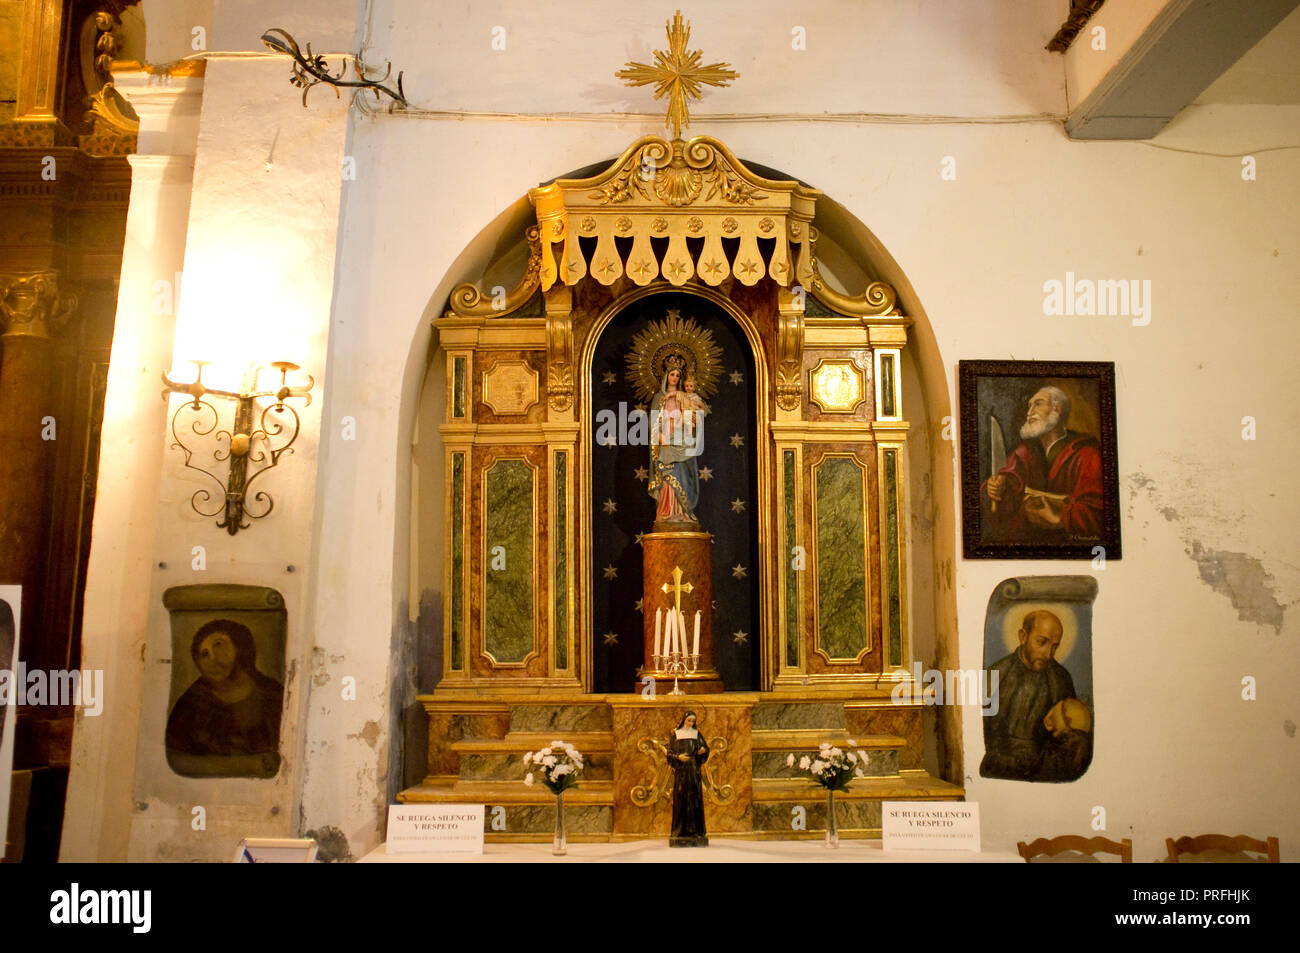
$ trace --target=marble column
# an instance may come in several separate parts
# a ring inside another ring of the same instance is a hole
[[[23,585],[24,632],[35,633],[40,629],[30,624],[42,603],[40,588],[45,574],[54,450],[60,422],[54,418],[53,335],[65,325],[76,305],[76,297],[60,289],[58,272],[46,271],[0,275],[0,449],[0,540],[0,583]],[[38,643],[27,637],[20,642],[20,656],[25,659],[37,658]]]

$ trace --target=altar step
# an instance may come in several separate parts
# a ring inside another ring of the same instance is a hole
[[[560,739],[581,750],[585,763],[579,784],[564,795],[566,832],[574,842],[620,840],[647,836],[646,814],[628,801],[631,784],[650,784],[657,760],[636,747],[643,737],[666,737],[665,720],[648,712],[662,703],[623,697],[567,695],[521,700],[453,700],[430,712],[430,774],[423,783],[400,793],[401,803],[485,804],[485,832],[488,842],[548,841],[555,824],[555,798],[542,784],[524,785],[525,755]],[[716,779],[746,792],[739,812],[719,822],[716,835],[790,839],[820,836],[826,825],[826,794],[797,765],[802,756],[814,756],[822,743],[865,753],[864,778],[854,780],[848,791],[837,795],[836,825],[848,837],[880,837],[881,802],[891,800],[954,800],[964,796],[961,787],[932,778],[921,768],[923,744],[919,706],[895,706],[886,694],[842,698],[735,695],[701,696],[697,704],[713,708],[704,722],[729,742],[712,761]],[[668,806],[665,800],[655,809],[654,829],[666,828]]]
[[[524,785],[522,781],[474,781],[458,780],[453,783],[428,781],[402,792],[398,799],[403,803],[485,804],[485,837],[488,842],[537,841],[551,835],[555,828],[556,798],[543,784]],[[613,785],[611,781],[584,780],[564,793],[566,837],[572,841],[609,841],[613,831]]]
[[[823,743],[866,756],[866,762],[861,766],[866,777],[898,777],[900,769],[900,755],[908,743],[906,738],[892,735],[851,736],[844,729],[796,729],[794,730],[754,731],[752,735],[752,775],[754,779],[786,779],[807,778],[809,773],[798,766],[804,756],[815,757]],[[788,762],[794,756],[794,765]]]
[[[611,732],[580,732],[555,730],[551,731],[509,731],[504,738],[472,738],[453,743],[450,748],[459,756],[460,779],[464,781],[522,781],[526,773],[525,756],[561,739],[575,747],[583,757],[584,765],[582,775],[584,781],[610,781],[613,777],[614,738]]]
[[[935,778],[922,770],[903,770],[898,777],[854,779],[848,790],[835,794],[837,830],[850,836],[878,837],[881,829],[882,801],[956,800],[964,796],[963,788]],[[825,789],[808,780],[768,779],[755,777],[753,781],[752,824],[755,833],[781,837],[796,837],[814,832],[825,832],[827,825],[827,799]]]

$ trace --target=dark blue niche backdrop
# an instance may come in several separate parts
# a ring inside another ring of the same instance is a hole
[[[725,311],[706,299],[683,293],[661,293],[635,302],[618,313],[601,333],[592,364],[592,551],[594,688],[601,693],[639,691],[635,673],[644,661],[642,613],[636,608],[643,591],[643,561],[636,534],[652,532],[656,501],[648,494],[649,447],[645,443],[600,445],[599,412],[632,413],[638,402],[625,372],[632,339],[648,322],[663,320],[672,309],[710,331],[721,350],[722,373],[715,393],[704,398],[711,409],[704,422],[704,440],[698,461],[700,493],[696,514],[703,530],[713,534],[712,560],[714,661],[728,691],[757,690],[759,682],[756,386],[753,356],[741,329]]]

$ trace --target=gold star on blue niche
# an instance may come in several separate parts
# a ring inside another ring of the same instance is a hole
[[[734,385],[738,385],[744,382],[743,374],[739,371],[732,371],[729,375],[730,382]]]
[[[602,508],[606,514],[612,515],[617,511],[617,504],[612,499],[608,499],[602,504]]]
[[[643,544],[643,539],[645,534],[642,532],[638,532],[635,536],[635,542],[638,546]]]
[[[638,599],[635,604],[634,607],[637,612],[643,612],[643,599]]]
[[[713,478],[713,474],[712,469],[708,467],[704,467],[699,469],[699,479],[702,481],[707,481]]]
[[[738,448],[743,446],[743,437],[737,433],[730,436],[730,445],[734,448]]]
[[[730,503],[733,513],[740,513],[744,511],[745,507],[745,502],[737,498]]]
[[[648,469],[645,467],[637,467],[634,472],[635,478],[639,481],[646,481],[648,478]]]
[[[733,635],[733,640],[737,645],[746,643],[748,639],[748,633],[742,630],[737,630]]]
[[[605,371],[602,376],[602,383],[607,385],[616,383],[617,378],[615,373],[611,371]]]
[[[732,570],[733,577],[738,579],[743,578],[747,575],[746,567],[738,563]]]
[[[611,631],[606,633],[605,633],[603,637],[605,645],[610,646],[618,644],[618,637],[617,633]]]
[[[613,580],[617,578],[617,569],[611,565],[609,565],[604,568],[603,573],[605,580]]]

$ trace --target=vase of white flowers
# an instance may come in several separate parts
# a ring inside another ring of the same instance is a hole
[[[837,848],[839,843],[835,814],[835,791],[847,791],[853,778],[865,776],[862,767],[866,762],[866,756],[853,751],[844,751],[828,743],[822,743],[816,756],[804,755],[798,762],[798,768],[811,774],[811,779],[826,789],[827,797],[826,848]],[[793,767],[795,763],[795,756],[792,752],[787,759],[787,765]],[[848,739],[847,744],[852,746],[857,743],[852,739]]]
[[[532,786],[538,778],[556,797],[556,819],[552,854],[563,855],[567,853],[567,842],[564,825],[563,792],[577,784],[577,776],[583,768],[583,760],[579,751],[572,745],[557,739],[538,751],[526,753],[524,760],[525,773],[524,784]]]

